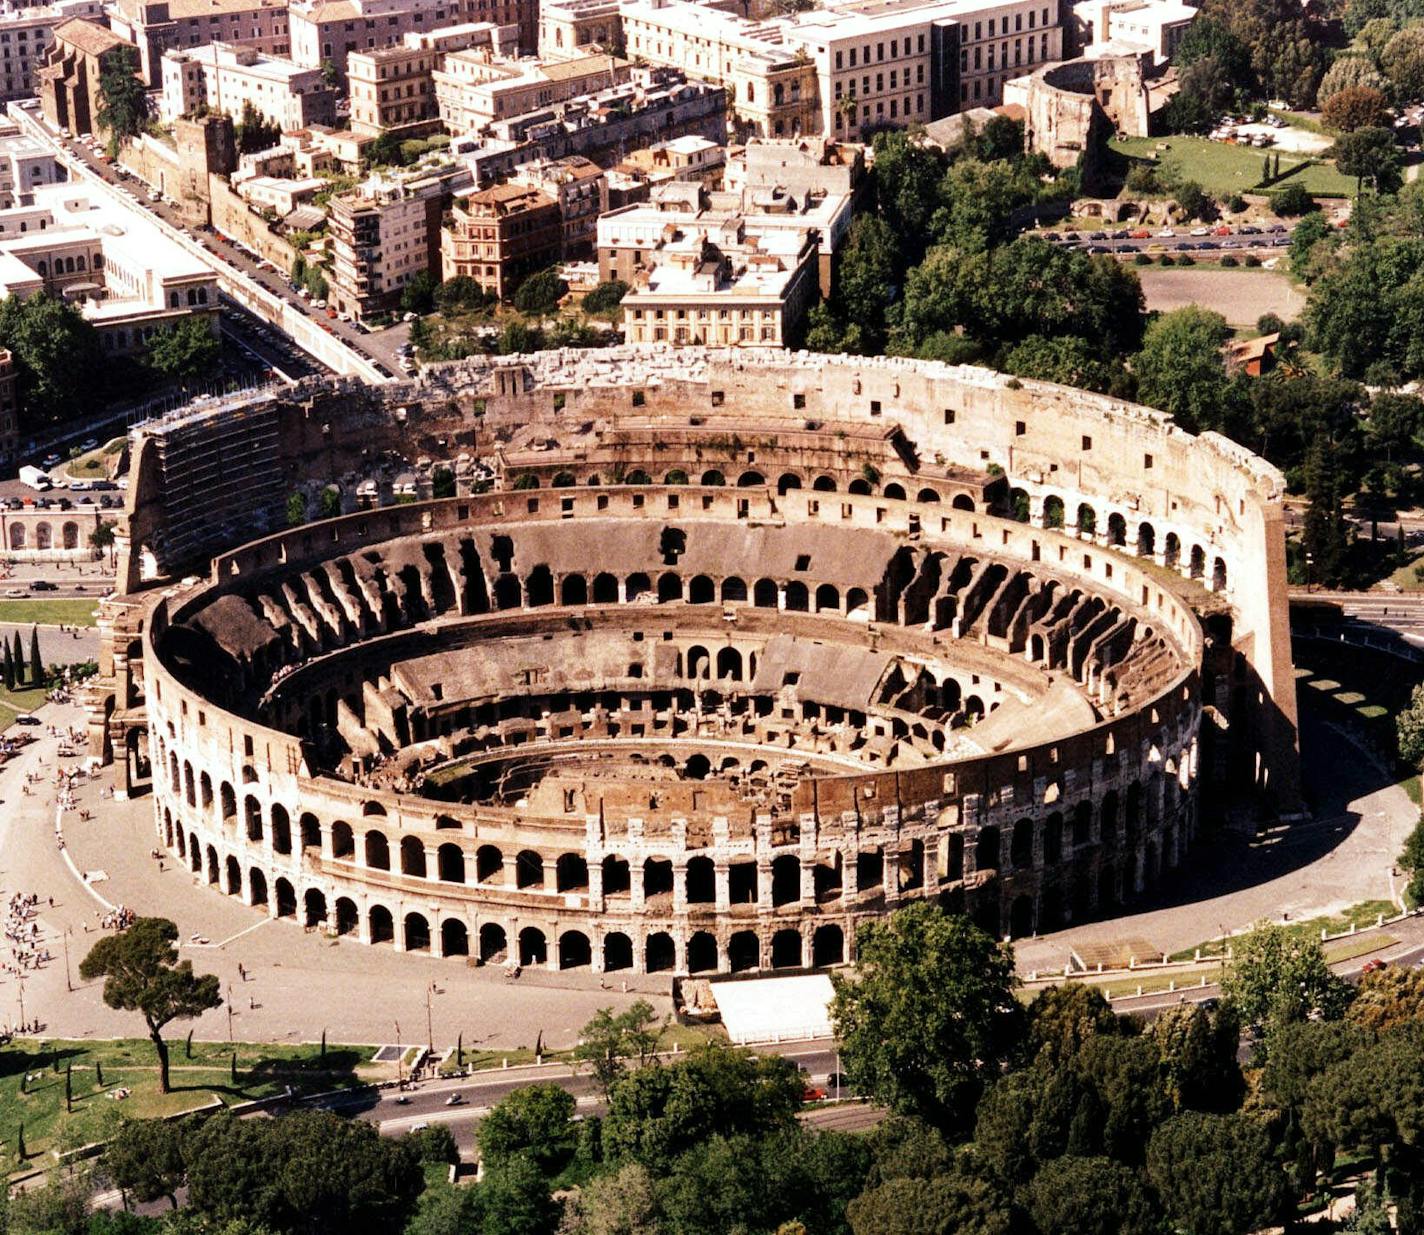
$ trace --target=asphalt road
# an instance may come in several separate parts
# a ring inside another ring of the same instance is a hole
[[[1065,248],[1080,249],[1093,253],[1134,254],[1141,252],[1202,253],[1208,260],[1229,253],[1241,255],[1252,253],[1259,257],[1274,256],[1289,246],[1294,224],[1280,223],[1280,231],[1261,230],[1260,234],[1243,234],[1235,230],[1230,236],[1205,235],[1193,236],[1188,228],[1158,229],[1149,236],[1135,238],[1123,235],[1127,229],[1119,228],[1089,232],[1058,233],[1050,230],[1033,234]]]

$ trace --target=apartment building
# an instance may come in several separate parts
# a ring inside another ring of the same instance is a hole
[[[595,247],[598,219],[608,208],[608,182],[603,170],[581,155],[554,160],[538,160],[519,167],[511,178],[511,183],[538,189],[557,203],[561,220],[561,257],[566,260],[592,256]]]
[[[93,18],[103,25],[103,0],[60,0],[56,3],[17,9],[0,13],[0,101],[29,97],[37,92],[35,74],[53,40],[53,28],[59,23],[76,17]]]
[[[6,349],[0,349],[0,466],[11,468],[20,462],[19,449],[19,410],[17,392],[17,377],[12,353]]]
[[[442,232],[442,269],[445,280],[462,275],[474,279],[481,287],[505,300],[525,278],[559,261],[562,243],[562,222],[558,201],[541,190],[527,185],[505,184],[457,196],[449,223]]]
[[[809,12],[757,22],[718,10],[705,0],[625,0],[620,14],[628,54],[727,85],[737,121],[761,137],[819,133],[860,141],[878,129],[924,123],[969,105],[997,105],[1004,81],[1062,57],[1063,43],[1058,0],[899,0],[832,0]]]
[[[159,114],[167,122],[202,107],[239,118],[248,104],[267,121],[285,130],[304,128],[312,124],[334,124],[336,118],[335,93],[327,86],[319,70],[300,67],[289,60],[268,55],[252,47],[215,43],[187,50],[164,52],[161,63],[162,89]]]
[[[756,232],[738,218],[723,223],[687,226],[665,240],[653,265],[637,274],[622,302],[625,339],[630,343],[756,347],[782,347],[796,344],[806,312],[817,297],[817,238],[813,230]]]
[[[609,55],[596,55],[555,62],[497,60],[480,48],[446,55],[443,65],[433,75],[437,108],[444,128],[454,134],[481,132],[493,123],[544,110],[629,80],[632,65]]]
[[[632,151],[618,166],[618,170],[653,183],[659,183],[669,180],[695,180],[712,189],[720,183],[726,163],[726,146],[700,136],[683,136]]]
[[[272,56],[287,56],[290,48],[287,0],[115,0],[106,7],[110,27],[119,37],[139,48],[141,74],[150,87],[162,87],[162,58],[164,51],[191,49],[217,42],[250,47]]]
[[[53,125],[74,134],[100,133],[102,129],[100,122],[100,80],[105,68],[127,44],[110,30],[93,21],[81,18],[67,20],[54,27],[53,40],[46,52],[44,63],[36,73],[43,114]]]
[[[393,175],[374,174],[350,193],[331,199],[328,211],[328,233],[332,258],[328,279],[330,302],[339,310],[362,318],[397,307],[404,286],[420,271],[439,275],[441,246],[440,223],[451,196],[472,183],[469,169],[455,163],[440,163]]]
[[[67,178],[58,161],[51,146],[19,131],[18,127],[8,122],[0,122],[0,211],[33,204],[35,191],[42,186],[60,183]]]
[[[1128,53],[1150,51],[1156,64],[1164,63],[1174,56],[1183,36],[1197,14],[1197,9],[1178,0],[1080,0],[1072,8],[1072,50],[1093,55],[1110,52]]]
[[[408,136],[418,136],[435,127],[437,120],[432,75],[438,55],[432,50],[399,45],[362,52],[350,52],[347,59],[348,91],[351,103],[351,129],[360,136],[376,136],[387,130],[396,130]]]
[[[418,35],[461,24],[476,23],[517,28],[519,46],[532,51],[537,37],[537,0],[298,0],[290,10],[292,57],[299,64],[317,68],[330,63],[342,85],[346,84],[349,54],[367,52],[404,43],[406,35]]]
[[[44,290],[74,303],[97,329],[103,349],[118,354],[142,352],[153,330],[195,313],[204,317],[216,331],[218,306],[217,273],[165,236],[157,225],[105,195],[91,195],[80,185],[64,183],[38,187],[32,204],[0,211],[0,295],[25,297]]]

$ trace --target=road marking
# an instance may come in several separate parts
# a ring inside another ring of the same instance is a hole
[[[272,919],[263,918],[249,926],[226,938],[215,943],[209,942],[193,942],[179,945],[185,947],[215,949],[220,949],[266,924]]]

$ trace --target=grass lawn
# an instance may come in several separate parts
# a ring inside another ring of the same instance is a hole
[[[180,1035],[170,1040],[172,1092],[164,1096],[157,1090],[157,1066],[153,1047],[146,1038],[99,1042],[21,1039],[0,1050],[0,1143],[9,1166],[14,1168],[18,1134],[22,1124],[28,1157],[56,1148],[70,1148],[104,1138],[122,1117],[141,1118],[178,1113],[213,1104],[214,1098],[227,1105],[281,1093],[287,1084],[297,1091],[313,1092],[356,1086],[388,1077],[388,1067],[371,1064],[372,1047],[328,1046],[324,1061],[317,1045],[194,1043],[190,1059]],[[71,1074],[72,1109],[66,1113],[65,1088],[66,1068]],[[237,1052],[237,1084],[232,1083],[231,1058]],[[110,1096],[122,1087],[132,1091],[123,1101]],[[96,1066],[103,1074],[100,1086]]]
[[[0,726],[8,725],[16,715],[32,712],[44,702],[46,693],[44,688],[31,688],[9,691],[0,686]]]
[[[94,613],[99,603],[97,597],[93,599],[42,599],[0,600],[0,623],[25,624],[91,626],[95,625]]]
[[[121,452],[125,443],[125,438],[117,438],[96,449],[69,462],[65,469],[72,477],[87,479],[106,479],[109,474],[109,461]]]
[[[1219,196],[1250,191],[1260,184],[1267,152],[1259,148],[1232,145],[1199,137],[1175,135],[1169,137],[1113,139],[1111,150],[1129,157],[1154,161],[1177,176],[1196,181],[1208,193]],[[1314,195],[1344,197],[1354,193],[1354,180],[1339,173],[1333,164],[1280,152],[1281,178],[1271,186],[1277,189],[1298,182]],[[1286,174],[1290,168],[1300,168],[1294,175]],[[1166,145],[1169,149],[1158,151],[1158,145]]]
[[[1372,900],[1355,905],[1337,915],[1317,917],[1290,924],[1287,928],[1292,935],[1319,939],[1322,929],[1331,935],[1344,934],[1352,925],[1358,928],[1373,927],[1381,913],[1388,919],[1399,911],[1393,903],[1385,900]],[[1195,946],[1172,954],[1168,959],[1176,961],[1192,960],[1199,951],[1202,957],[1221,956],[1224,942],[1218,936]],[[1360,951],[1350,951],[1365,940],[1350,940],[1330,945],[1326,951],[1327,959],[1333,963],[1386,945],[1376,940]]]

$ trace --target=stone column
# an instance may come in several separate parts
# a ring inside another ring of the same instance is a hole
[[[588,859],[588,904],[591,911],[596,912],[603,912],[605,908],[603,885],[603,867],[600,859]]]
[[[727,861],[714,859],[714,886],[715,908],[718,913],[725,913],[730,907],[730,885],[729,865]]]
[[[673,870],[673,913],[678,914],[686,914],[688,905],[686,888],[687,882],[687,865],[685,861],[681,863],[674,863]]]
[[[557,868],[557,860],[544,857],[542,861],[543,875],[543,887],[545,891],[556,892],[558,887]]]

